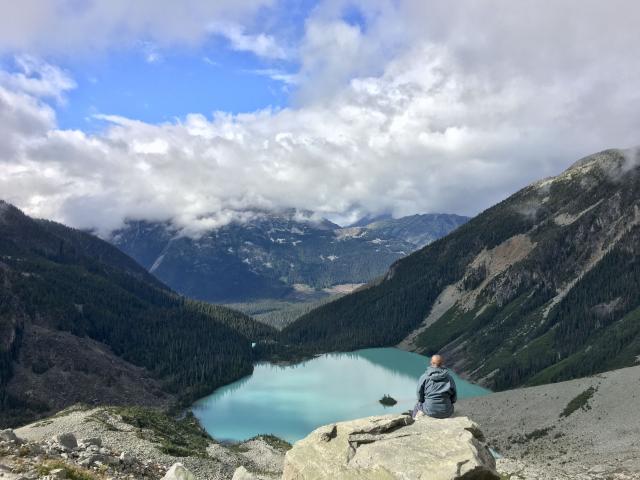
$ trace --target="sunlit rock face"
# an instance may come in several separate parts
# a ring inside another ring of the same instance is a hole
[[[458,479],[477,479],[490,480],[499,478],[495,470],[495,462],[485,443],[484,438],[477,425],[466,417],[449,418],[444,420],[421,417],[414,421],[409,415],[390,415],[388,416],[370,417],[321,427],[299,442],[286,454],[283,480],[330,479],[378,479],[382,480],[409,479],[449,480]]]

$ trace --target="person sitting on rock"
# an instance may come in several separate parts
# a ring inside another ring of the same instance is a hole
[[[430,365],[425,372],[419,379],[417,391],[418,402],[414,408],[412,415],[415,418],[421,415],[425,415],[436,418],[448,418],[453,414],[454,410],[453,404],[457,401],[457,391],[455,382],[452,376],[447,369],[442,366],[444,362],[442,356],[438,355],[433,355],[430,362]]]

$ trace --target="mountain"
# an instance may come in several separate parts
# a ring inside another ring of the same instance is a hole
[[[450,214],[425,214],[402,217],[398,219],[388,218],[377,218],[364,226],[367,236],[372,237],[389,240],[395,239],[404,241],[414,246],[414,250],[421,248],[440,238],[445,236],[467,221],[469,218]]]
[[[302,345],[311,352],[352,349],[394,344],[426,354],[442,352],[452,366],[465,376],[494,389],[553,382],[632,365],[640,362],[640,160],[638,151],[609,150],[582,159],[559,176],[534,183],[469,221],[447,236],[394,263],[382,279],[308,313],[283,330],[282,341],[291,345]]]
[[[12,424],[47,414],[76,402],[163,405],[199,396],[252,371],[253,353],[250,340],[270,337],[274,330],[230,309],[189,301],[177,295],[118,249],[91,235],[51,222],[32,219],[13,206],[0,202],[0,424]]]
[[[379,215],[366,215],[355,222],[347,226],[350,227],[364,227],[372,223],[380,221],[391,220],[393,219],[393,216],[389,214],[383,214]]]
[[[237,302],[267,299],[298,298],[324,294],[323,290],[342,285],[349,289],[354,284],[362,284],[384,273],[392,262],[451,231],[466,221],[465,217],[454,215],[417,215],[396,219],[384,217],[366,225],[343,228],[326,220],[317,221],[306,219],[298,211],[286,211],[279,214],[260,212],[246,212],[253,219],[246,222],[234,222],[222,227],[208,231],[196,238],[183,235],[169,224],[140,221],[130,222],[122,229],[114,233],[110,241],[136,260],[161,280],[175,290],[192,298],[215,302]]]

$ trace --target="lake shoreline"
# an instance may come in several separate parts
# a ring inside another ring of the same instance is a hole
[[[356,350],[349,352],[333,352],[285,361],[261,360],[254,365],[254,373],[237,381],[217,389],[209,395],[198,400],[191,406],[191,410],[212,437],[230,443],[243,441],[260,434],[272,434],[290,442],[298,440],[320,425],[366,416],[405,412],[415,405],[415,384],[428,365],[428,358],[413,352],[408,352],[392,347]],[[462,398],[466,396],[487,395],[489,390],[454,375]],[[379,399],[387,393],[399,402],[393,407],[381,405]]]

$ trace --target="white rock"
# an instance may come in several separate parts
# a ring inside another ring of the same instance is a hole
[[[457,417],[443,420],[424,417],[414,421],[408,416],[389,415],[378,417],[372,417],[336,424],[335,428],[321,427],[296,444],[286,454],[282,480],[322,480],[326,479],[375,480],[416,479],[420,478],[432,480],[479,479],[488,480],[500,478],[495,470],[495,462],[486,445],[477,425],[465,417]]]
[[[162,480],[196,480],[195,476],[187,469],[180,463],[174,463],[164,476]]]

